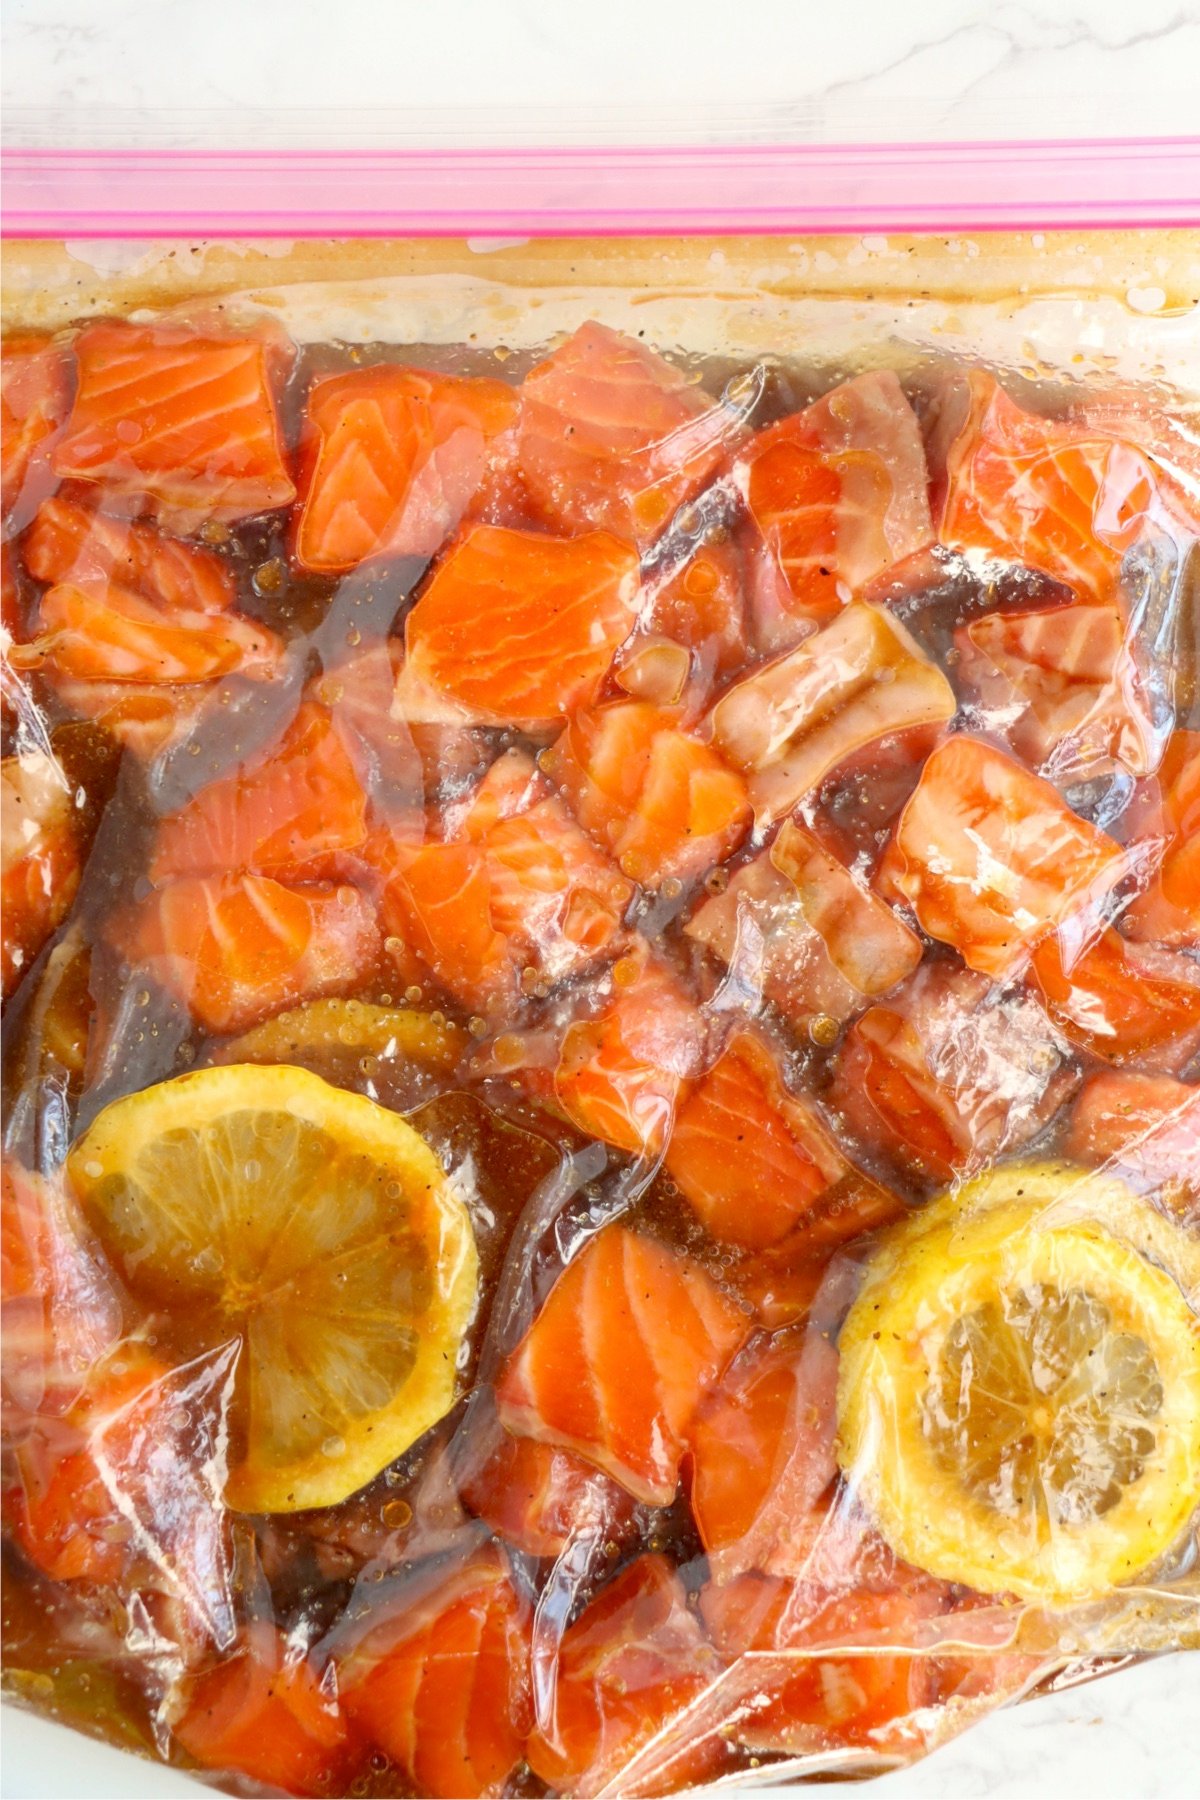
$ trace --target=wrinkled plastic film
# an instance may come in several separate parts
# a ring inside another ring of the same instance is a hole
[[[1200,469],[1193,249],[1167,232],[1147,240],[680,242],[652,285],[633,246],[250,246],[16,245],[5,350],[4,1347],[6,1669],[14,1696],[218,1780],[301,1794],[647,1793],[865,1772],[914,1759],[1001,1703],[1200,1639],[1195,1563],[1200,1473],[1200,893],[1197,868]]]

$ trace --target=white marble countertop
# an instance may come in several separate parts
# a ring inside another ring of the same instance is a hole
[[[809,136],[883,140],[969,137],[1168,136],[1199,131],[1200,11],[1190,0],[925,0],[917,7],[881,0],[825,8],[779,0],[606,0],[584,9],[576,0],[341,0],[329,11],[268,0],[6,0],[3,91],[9,126],[113,141],[137,129],[160,139],[367,140],[382,128],[444,141],[610,137],[631,140]],[[1200,1656],[1171,1657],[994,1717],[919,1766],[883,1780],[880,1800],[1037,1800],[1071,1791],[1092,1800],[1195,1800],[1200,1759]],[[23,1715],[8,1715],[0,1789],[5,1800],[162,1800],[200,1792],[187,1778],[134,1763]]]
[[[817,6],[810,0],[575,0],[438,0],[339,0],[330,10],[271,0],[6,0],[3,93],[10,121],[14,107],[152,109],[157,130],[178,128],[184,118],[219,141],[228,108],[245,117],[279,110],[302,141],[329,129],[370,133],[381,111],[455,139],[492,133],[581,137],[603,130],[630,138],[707,137],[731,130],[778,137],[800,132],[877,141],[963,137],[1166,136],[1197,131],[1200,12],[1191,0],[973,0],[858,0],[855,6]]]

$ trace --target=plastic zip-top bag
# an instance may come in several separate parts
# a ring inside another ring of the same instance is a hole
[[[26,153],[10,161],[4,326],[3,1375],[6,1689],[18,1701],[247,1794],[639,1796],[869,1772],[913,1759],[998,1705],[1140,1655],[1200,1644],[1200,270],[1194,144],[815,151],[519,152],[320,157]]]

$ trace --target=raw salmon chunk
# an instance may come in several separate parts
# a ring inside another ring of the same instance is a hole
[[[1015,1151],[1044,1127],[1075,1086],[1067,1043],[1031,994],[998,988],[976,973],[946,965],[928,965],[885,1001],[873,1006],[853,1024],[843,1046],[831,1097],[862,1141],[912,1175],[941,1183],[969,1172],[985,1160]]]
[[[126,1339],[91,1370],[81,1396],[64,1416],[39,1420],[23,1433],[16,1459],[20,1485],[16,1533],[24,1554],[53,1580],[117,1586],[138,1594],[141,1606],[161,1595],[177,1614],[175,1630],[194,1651],[205,1641],[233,1641],[226,1520],[216,1475],[218,1396],[232,1373],[230,1351],[221,1349],[172,1368],[133,1339]]]
[[[119,1502],[105,1482],[102,1465],[107,1464],[119,1478],[130,1479],[140,1450],[160,1422],[159,1382],[165,1366],[142,1351],[115,1369],[112,1362],[99,1362],[66,1415],[25,1436],[19,1452],[20,1497],[16,1520],[18,1542],[27,1558],[55,1581],[115,1582],[128,1565],[130,1533],[113,1528],[120,1516]]]
[[[291,1795],[312,1794],[335,1775],[347,1734],[331,1681],[320,1678],[303,1650],[266,1621],[252,1623],[226,1661],[201,1673],[187,1688],[184,1709],[172,1728],[184,1751],[203,1768],[235,1772]]]
[[[23,606],[17,559],[12,543],[6,538],[0,541],[0,626],[5,634],[4,644],[7,649],[8,640],[20,637]],[[7,688],[10,677],[6,660],[0,664],[0,672],[6,685],[3,697],[6,713],[11,701]]]
[[[817,1019],[843,1021],[912,973],[921,959],[921,941],[879,897],[805,828],[788,819],[769,848],[735,870],[724,890],[706,899],[689,920],[685,931],[727,965],[731,980],[752,1009],[765,996],[796,1024],[807,1026]]]
[[[466,1004],[492,1011],[503,1011],[520,992],[511,945],[491,919],[490,874],[485,850],[468,843],[409,845],[393,839],[373,851],[387,881],[382,913],[390,935],[412,944],[444,985],[464,995]]]
[[[43,502],[23,545],[26,567],[37,579],[48,584],[107,580],[161,604],[168,613],[221,612],[232,607],[236,588],[230,566],[211,552],[124,519],[100,512],[60,494]]]
[[[699,1780],[720,1754],[720,1745],[688,1728],[688,1713],[719,1673],[719,1662],[688,1602],[680,1579],[664,1556],[650,1553],[637,1559],[601,1590],[562,1637],[548,1716],[540,1719],[525,1752],[532,1770],[555,1789],[583,1796],[610,1792],[616,1782],[622,1795],[653,1795]]]
[[[686,1433],[702,1397],[747,1333],[747,1317],[696,1263],[618,1222],[602,1229],[568,1265],[503,1372],[497,1390],[501,1421],[511,1430],[579,1453],[650,1505],[668,1505],[675,1494]]]
[[[688,1435],[691,1448],[691,1508],[713,1572],[723,1579],[747,1568],[797,1574],[803,1572],[812,1535],[811,1513],[838,1470],[834,1452],[838,1358],[829,1340],[817,1333],[792,1330],[751,1339],[702,1403]]]
[[[301,448],[303,500],[294,544],[298,564],[316,573],[337,574],[380,556],[431,557],[458,525],[485,476],[498,439],[515,418],[518,402],[515,390],[497,381],[448,377],[400,365],[384,364],[328,377],[316,383],[309,394]]]
[[[26,334],[7,338],[0,353],[0,474],[6,535],[15,535],[27,525],[42,499],[58,485],[51,464],[52,451],[70,408],[72,377],[69,350],[45,336]]]
[[[204,1029],[215,1034],[239,1033],[271,1013],[302,1000],[348,991],[361,984],[378,954],[379,932],[373,905],[353,887],[325,885],[286,886],[261,874],[229,874],[175,879],[116,915],[108,934],[133,971],[156,981],[185,1006]]]
[[[705,1033],[702,1016],[672,972],[643,949],[634,948],[613,966],[608,1002],[596,1016],[575,1020],[565,1032],[553,1079],[553,1096],[559,1107],[583,1131],[630,1153],[658,1153],[668,1136],[676,1110],[702,1063]]]
[[[739,1032],[681,1105],[665,1156],[666,1168],[710,1234],[720,1241],[757,1249],[782,1239],[825,1191],[845,1176],[849,1169],[815,1103],[787,1089],[767,1043],[751,1032]]]
[[[615,947],[622,915],[632,895],[629,883],[589,846],[553,795],[537,796],[523,813],[499,820],[477,840],[487,875],[490,917],[505,946],[511,969],[533,967],[537,982],[557,982]],[[450,981],[443,956],[437,962]]]
[[[960,674],[977,695],[984,727],[1006,738],[1018,756],[1060,787],[1084,780],[1118,765],[1134,777],[1153,771],[1161,756],[1167,729],[1157,718],[1131,646],[1130,628],[1120,607],[1113,601],[1102,604],[1069,604],[1020,614],[988,612],[956,632]]]
[[[419,838],[424,830],[418,826],[426,798],[434,803],[450,794],[457,795],[482,778],[496,757],[496,733],[486,728],[472,728],[457,721],[423,722],[403,718],[395,706],[397,678],[403,665],[403,647],[400,640],[377,638],[338,663],[312,686],[314,697],[328,707],[380,815]]]
[[[147,762],[159,752],[186,736],[205,712],[215,691],[212,684],[200,683],[183,686],[164,683],[66,678],[54,675],[53,686],[60,703],[74,716],[94,722],[137,757]]]
[[[406,620],[407,659],[398,684],[398,700],[404,717],[454,717],[534,731],[552,726],[594,698],[618,646],[634,626],[639,568],[633,547],[602,531],[568,539],[482,525],[471,527],[448,552]]]
[[[732,852],[750,828],[751,816],[744,781],[713,748],[682,730],[674,713],[636,700],[576,713],[541,765],[564,791],[584,829],[612,855],[624,873],[642,885],[657,887],[667,880],[690,881]]]
[[[1051,1017],[1070,1041],[1092,1054],[1121,1065],[1140,1062],[1175,1074],[1185,1069],[1200,1042],[1200,963],[1186,952],[1129,942],[1111,927],[1080,947],[1066,930],[1046,937],[1033,951],[1032,978]]]
[[[865,1589],[827,1596],[782,1579],[749,1573],[724,1584],[710,1583],[701,1591],[701,1611],[715,1644],[734,1663],[744,1658],[727,1686],[736,1740],[751,1749],[802,1752],[845,1745],[869,1745],[876,1750],[915,1753],[922,1743],[921,1728],[910,1716],[934,1701],[938,1692],[935,1660],[914,1652],[922,1625],[946,1609],[945,1591],[927,1578],[900,1589]]]
[[[711,711],[712,740],[734,766],[747,773],[750,797],[760,824],[785,815],[839,763],[871,741],[914,727],[945,722],[954,716],[957,701],[946,677],[924,656],[906,629],[882,609],[855,603],[794,651],[746,677],[727,691]]]
[[[1161,844],[1161,855],[1147,889],[1126,911],[1121,925],[1128,936],[1140,941],[1192,948],[1200,947],[1200,731],[1177,731],[1171,736],[1158,773],[1159,798],[1143,831],[1147,842]]]
[[[1167,1076],[1105,1071],[1088,1078],[1076,1101],[1064,1147],[1067,1154],[1090,1164],[1115,1162],[1138,1179],[1139,1185],[1155,1188],[1165,1184],[1182,1187],[1200,1201],[1200,1087]]]
[[[30,642],[10,649],[10,660],[19,668],[38,669],[58,679],[174,686],[206,683],[235,672],[268,679],[277,669],[282,652],[280,641],[270,629],[231,611],[174,610],[136,590],[104,578],[91,576],[57,583],[42,596],[38,612],[38,633]]]
[[[1022,409],[986,372],[976,369],[944,390],[934,431],[935,521],[941,542],[953,548],[984,553],[1035,568],[1073,587],[1082,597],[1106,601],[1116,592],[1124,553],[1151,529],[1181,540],[1194,533],[1168,479],[1142,449],[1098,425],[1049,419]]]
[[[74,343],[79,380],[71,415],[54,452],[53,467],[59,476],[104,484],[109,492],[144,497],[151,510],[182,522],[207,519],[231,521],[290,504],[295,497],[276,410],[276,394],[290,370],[294,349],[276,328],[266,325],[241,335],[171,323],[140,325],[100,321],[84,328]]]
[[[79,885],[82,862],[76,795],[62,765],[54,755],[38,750],[0,761],[0,900],[0,969],[4,999],[12,993],[46,941],[67,914]]]
[[[854,1268],[853,1262],[831,1263],[837,1251],[905,1216],[910,1208],[900,1196],[853,1166],[849,1179],[826,1189],[787,1236],[764,1248],[747,1254],[728,1268],[727,1280],[766,1329],[773,1330],[815,1318],[826,1297],[838,1295],[839,1285]]]
[[[525,752],[513,750],[496,763],[475,792],[469,809],[446,841],[398,847],[385,908],[443,985],[468,1007],[502,1007],[540,986],[556,984],[617,947],[622,915],[632,896],[632,886],[586,839]]]
[[[699,530],[684,539],[681,558],[671,557],[645,571],[646,605],[644,624],[647,635],[688,651],[687,672],[694,688],[706,693],[714,678],[730,673],[746,660],[747,644],[742,551],[723,525],[714,528],[715,541],[709,542],[698,519]],[[628,684],[627,673],[617,677],[628,692],[669,705],[680,699],[682,693],[642,694]]]
[[[901,815],[878,876],[881,890],[909,903],[927,934],[953,945],[971,968],[999,978],[1019,968],[1040,938],[1076,917],[1085,937],[1105,896],[1128,871],[1128,859],[1116,843],[1068,808],[1053,787],[986,742],[958,734],[934,751]]]
[[[800,413],[779,422],[753,438],[735,463],[734,479],[760,535],[764,553],[779,574],[777,608],[785,616],[826,622],[887,567],[917,553],[933,541],[924,450],[917,420],[893,372],[875,370],[837,386]],[[759,619],[759,634],[769,643],[779,630],[776,620]]]
[[[182,810],[161,821],[150,866],[151,879],[158,883],[180,876],[208,876],[247,871],[287,881],[338,879],[352,853],[362,848],[367,836],[366,797],[352,759],[326,709],[306,700],[276,743],[237,766],[233,772],[206,785]]]
[[[741,430],[741,418],[731,409],[722,408],[677,369],[639,342],[591,321],[528,373],[522,388],[517,465],[527,494],[550,526],[571,532],[599,526],[642,544],[655,539],[679,505],[697,491],[716,470],[726,444]]]
[[[467,1800],[501,1793],[522,1756],[531,1720],[529,1681],[530,1607],[514,1584],[507,1561],[498,1546],[487,1545],[456,1564],[441,1564],[410,1577],[381,1608],[383,1614],[339,1665],[339,1685],[345,1711],[354,1725],[382,1748],[417,1791],[439,1800]]]
[[[26,557],[31,572],[50,585],[38,604],[33,640],[10,646],[12,665],[44,673],[64,706],[105,726],[137,754],[149,756],[187,729],[203,708],[212,685],[227,674],[267,681],[278,673],[284,649],[275,632],[233,610],[234,583],[228,566],[213,554],[128,521],[97,512],[61,495],[44,502],[26,538]]]
[[[459,1490],[467,1504],[497,1536],[527,1554],[538,1558],[559,1557],[576,1543],[618,1541],[630,1531],[635,1502],[625,1489],[577,1454],[528,1437],[516,1437],[501,1429],[493,1418],[459,1479]]]
[[[59,1178],[30,1172],[6,1155],[0,1172],[0,1301],[3,1329],[0,1339],[0,1371],[5,1409],[12,1405],[25,1414],[62,1415],[80,1398],[91,1370],[115,1343],[121,1334],[121,1304],[110,1272]]]

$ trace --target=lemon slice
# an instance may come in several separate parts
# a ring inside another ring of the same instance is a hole
[[[350,1053],[373,1058],[403,1058],[449,1071],[459,1062],[470,1040],[466,1032],[443,1017],[406,1008],[388,1007],[354,999],[322,999],[276,1014],[221,1048],[221,1062],[295,1062],[308,1057]]]
[[[275,1512],[335,1504],[362,1486],[444,1415],[454,1400],[458,1355],[476,1303],[477,1255],[470,1217],[430,1148],[408,1124],[384,1108],[293,1066],[235,1065],[201,1070],[111,1103],[72,1149],[67,1166],[81,1199],[132,1289],[184,1326],[193,1345],[242,1339],[232,1418],[227,1503],[240,1511]]]
[[[210,1048],[209,1061],[222,1065],[235,1063],[288,1064],[305,1068],[337,1087],[361,1094],[404,1116],[453,1087],[453,1076],[471,1041],[467,1032],[440,1014],[371,1003],[357,998],[316,1000],[273,1016],[225,1044]]]
[[[873,1260],[840,1336],[839,1460],[892,1546],[906,1560],[944,1579],[1053,1606],[1101,1595],[1144,1571],[1173,1545],[1200,1503],[1200,1323],[1179,1283],[1192,1255],[1187,1239],[1130,1190],[1084,1199],[1060,1189],[1061,1215],[1045,1164],[1035,1180],[1020,1168],[1003,1172],[1011,1187],[991,1185],[897,1226]]]

